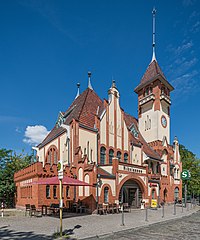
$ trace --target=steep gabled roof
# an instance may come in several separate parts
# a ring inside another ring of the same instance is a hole
[[[89,88],[86,89],[86,90],[75,99],[67,110],[67,111],[63,113],[64,117],[64,124],[65,124],[69,125],[73,119],[77,120],[78,121],[87,127],[92,128],[94,128],[95,122],[95,116],[97,113],[97,108],[102,109],[103,103],[103,102],[94,91]],[[66,131],[66,129],[61,127],[54,126],[54,127],[41,144],[38,145],[39,148],[43,147],[46,144],[54,139],[61,134]]]
[[[143,148],[143,150],[147,156],[151,158],[160,160],[160,158],[159,154],[155,151],[154,151],[152,147],[150,147],[146,141],[145,141],[143,137],[139,131],[138,127],[138,123],[137,119],[130,115],[126,113],[124,113],[124,119],[127,127],[130,131],[130,127],[134,124],[135,127],[138,132],[138,138],[134,137],[134,136],[132,133],[131,139],[134,145],[138,145],[142,144]]]
[[[61,127],[57,128],[55,125],[54,128],[53,128],[42,142],[43,143],[40,143],[37,147],[41,148],[54,139],[65,132],[67,130]]]
[[[137,93],[138,91],[146,85],[150,83],[158,78],[162,79],[165,84],[167,85],[171,92],[174,88],[173,87],[167,80],[161,69],[156,60],[153,60],[149,65],[147,68],[147,69],[141,80],[140,84],[136,87],[134,91]]]

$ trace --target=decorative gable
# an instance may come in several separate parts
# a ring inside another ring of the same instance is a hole
[[[59,127],[61,127],[61,126],[64,122],[64,116],[62,112],[60,111],[58,115],[57,122],[56,120],[56,125],[57,129]]]

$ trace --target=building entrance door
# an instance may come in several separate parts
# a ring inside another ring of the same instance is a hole
[[[137,196],[136,192],[137,194],[137,189],[135,188],[129,188],[128,191],[128,200],[129,206],[137,207],[135,206],[137,206],[136,202],[137,204],[136,198],[137,198],[136,194]]]
[[[128,203],[130,207],[135,208],[141,207],[140,206],[142,198],[142,192],[138,184],[133,180],[128,180],[123,186],[120,191],[119,196],[119,201],[124,203]]]

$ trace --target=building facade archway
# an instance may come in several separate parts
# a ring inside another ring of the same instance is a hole
[[[132,177],[128,177],[130,178],[126,178],[121,182],[118,194],[118,198],[120,203],[128,203],[128,205],[132,208],[139,208],[141,205],[141,201],[144,197],[145,199],[145,185],[141,182],[143,181]]]

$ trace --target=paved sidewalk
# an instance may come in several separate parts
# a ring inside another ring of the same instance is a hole
[[[145,221],[146,215],[146,210],[132,210],[131,213],[126,212],[124,215],[124,221],[125,225],[122,227],[122,213],[117,214],[99,215],[88,215],[63,219],[63,230],[69,234],[71,238],[86,239],[93,236],[98,236],[120,231],[149,225],[150,224],[168,220],[178,218],[189,215],[199,210],[200,210],[199,206],[192,208],[187,209],[183,208],[183,213],[181,206],[176,206],[176,215],[174,215],[174,205],[165,206],[164,218],[162,218],[162,209],[154,210],[148,209],[148,221]],[[59,231],[59,218],[49,217],[43,217],[39,218],[33,217],[26,217],[21,213],[16,216],[5,216],[4,218],[0,218],[0,239],[52,239],[52,236],[54,233]]]

